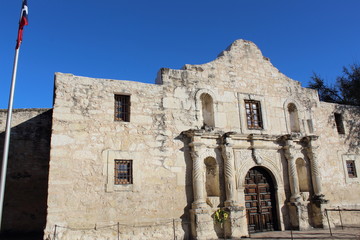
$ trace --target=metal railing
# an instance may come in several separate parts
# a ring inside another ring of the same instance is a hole
[[[329,216],[328,212],[335,211],[333,212],[338,212],[342,230],[344,230],[344,226],[341,212],[343,211],[348,212],[360,212],[360,209],[346,209],[338,207],[337,208],[329,209],[325,209],[325,214],[327,218],[328,225],[331,237],[332,235],[333,237],[333,235],[330,223]]]
[[[46,239],[49,240],[55,240],[60,239],[58,236],[60,230],[62,229],[70,231],[78,231],[82,232],[86,235],[86,232],[106,230],[109,231],[116,232],[116,236],[114,235],[112,236],[116,237],[116,240],[120,240],[122,233],[124,233],[124,228],[126,229],[133,228],[131,229],[139,228],[143,228],[162,227],[169,228],[168,233],[170,234],[169,239],[174,239],[174,240],[178,239],[177,232],[180,224],[182,226],[191,224],[190,222],[179,219],[163,219],[162,221],[146,222],[139,223],[135,224],[127,223],[118,223],[106,225],[99,225],[95,224],[94,227],[82,228],[73,227],[67,226],[62,226],[55,223],[53,233],[48,235]]]

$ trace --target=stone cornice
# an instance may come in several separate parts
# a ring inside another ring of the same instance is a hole
[[[211,131],[207,131],[203,129],[190,129],[186,131],[184,131],[181,133],[188,137],[194,137],[207,138],[214,139],[218,138],[222,136],[224,132],[222,131],[213,130]]]

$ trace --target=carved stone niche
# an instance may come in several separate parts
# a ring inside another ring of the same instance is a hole
[[[220,186],[220,178],[219,166],[216,161],[213,157],[208,157],[204,159],[205,169],[205,187],[207,198],[206,197],[206,202],[211,208],[215,208],[219,207],[220,203],[220,193],[221,195]]]

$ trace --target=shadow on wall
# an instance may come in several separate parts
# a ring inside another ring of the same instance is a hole
[[[329,116],[328,122],[333,124],[333,125],[337,130],[339,134],[345,136],[345,142],[349,147],[348,152],[352,152],[359,155],[360,143],[360,107],[351,106],[347,105],[343,105],[337,104],[334,110],[334,114]]]
[[[25,239],[30,239],[36,235],[38,239],[42,239],[44,229],[46,224],[47,198],[50,150],[52,110],[48,110],[16,126],[11,129],[10,144],[4,204],[2,226],[1,230],[3,235],[20,235],[24,234]],[[0,132],[0,149],[1,157],[0,161],[2,161],[5,132]]]
[[[280,214],[282,214],[285,230],[292,230],[293,228],[292,224],[291,224],[289,211],[290,211],[288,204],[288,201],[289,203],[291,197],[291,193],[289,179],[287,176],[289,176],[288,169],[288,163],[285,157],[282,149],[277,151],[279,153],[281,158],[282,172],[284,188],[286,199],[284,199],[284,202],[279,202],[280,210]],[[278,219],[280,219],[280,216],[278,216]]]
[[[190,153],[190,146],[189,148],[190,139],[189,139],[183,135],[180,135],[175,138],[175,140],[180,140],[183,144],[183,148],[179,149],[182,153],[183,151],[186,168],[185,183],[185,190],[186,194],[187,204],[184,208],[184,212],[182,216],[181,215],[182,223],[182,228],[185,234],[184,239],[192,239],[191,232],[191,226],[190,211],[193,200],[192,178],[192,161]]]

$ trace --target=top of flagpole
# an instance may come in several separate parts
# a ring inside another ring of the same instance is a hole
[[[23,34],[23,30],[24,26],[28,25],[28,11],[27,0],[23,0],[22,2],[21,15],[20,13],[19,27],[17,41],[16,45],[16,49],[18,49],[20,47],[22,40]]]

